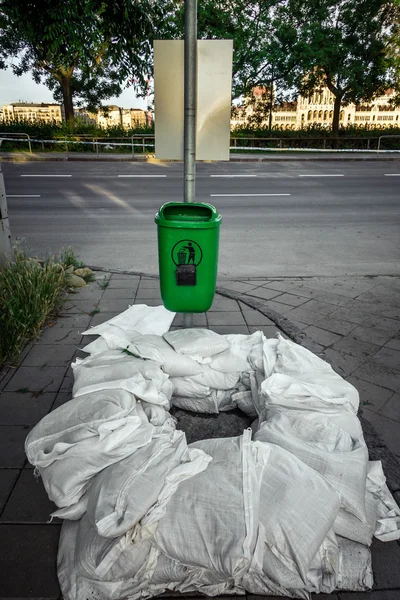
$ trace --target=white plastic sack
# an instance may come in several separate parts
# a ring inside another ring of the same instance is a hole
[[[101,335],[109,330],[110,325],[120,328],[124,334],[130,339],[130,335],[136,333],[162,335],[169,330],[176,313],[171,312],[164,308],[164,306],[150,307],[146,305],[138,304],[130,307],[115,317],[82,333],[82,335]]]
[[[339,575],[337,586],[338,589],[357,591],[367,591],[373,587],[373,575],[371,559],[371,553],[368,547],[350,540],[337,536],[340,554],[339,559],[340,560]]]
[[[134,394],[139,398],[148,402],[168,407],[170,398],[172,394],[172,387],[168,377],[155,362],[144,360],[125,354],[118,350],[110,350],[110,351],[85,358],[72,363],[74,378],[73,395],[76,397],[88,393],[114,388],[120,388]]]
[[[192,329],[181,329],[173,331],[169,331],[163,335],[164,339],[180,354],[184,354],[193,357],[207,358],[224,351],[229,348],[229,342],[222,336],[208,329],[194,328]]]
[[[263,442],[275,444],[289,451],[304,463],[317,471],[334,487],[341,499],[341,506],[359,519],[365,522],[365,500],[368,459],[368,451],[363,439],[362,432],[360,426],[358,437],[352,437],[343,429],[337,426],[330,417],[317,412],[302,410],[275,411],[266,422],[262,423],[259,431],[255,434],[254,439]],[[348,415],[348,418],[357,420],[356,416]]]
[[[75,505],[80,500],[90,484],[93,477],[104,468],[128,456],[136,449],[150,442],[153,436],[154,428],[149,422],[140,404],[137,405],[132,395],[122,390],[108,390],[107,392],[85,395],[66,403],[47,415],[28,435],[25,445],[25,450],[29,461],[38,468],[49,497],[59,508]]]
[[[171,378],[170,381],[173,387],[173,396],[183,397],[188,398],[203,398],[208,396],[212,393],[210,387],[194,381],[193,378],[189,377],[184,378],[178,377],[180,378]]]
[[[106,537],[117,537],[122,535],[138,523],[156,501],[163,486],[167,475],[182,461],[187,450],[186,438],[183,432],[173,431],[172,439],[167,435],[156,437],[147,445],[138,449],[131,455],[123,460],[108,467],[96,476],[88,491],[88,500],[87,511],[90,522],[96,529],[99,535]]]
[[[239,380],[239,372],[229,373],[221,372],[207,365],[203,365],[202,371],[200,374],[189,377],[192,381],[215,390],[220,390],[222,391],[229,390],[235,387]]]

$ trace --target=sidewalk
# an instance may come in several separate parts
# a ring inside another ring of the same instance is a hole
[[[400,455],[400,318],[400,277],[343,277],[339,278],[257,279],[219,282],[219,292],[209,312],[194,316],[194,326],[207,327],[219,333],[249,333],[261,329],[271,338],[278,330],[325,358],[360,391],[364,431],[372,460],[382,460],[390,488],[400,502],[400,471],[397,459]],[[45,330],[38,342],[26,348],[19,367],[0,372],[0,550],[0,600],[15,598],[58,599],[60,594],[56,576],[56,556],[60,526],[60,521],[47,522],[54,506],[48,499],[41,482],[37,482],[24,454],[24,441],[30,429],[47,413],[70,399],[73,381],[70,363],[77,356],[84,356],[78,349],[94,337],[84,339],[79,332],[113,317],[135,302],[158,306],[161,302],[157,279],[138,275],[98,272],[96,281],[69,298],[56,322]],[[375,587],[371,593],[340,593],[316,597],[320,600],[397,600],[400,596],[400,545],[396,542],[384,544],[375,540],[372,547]],[[228,414],[209,418],[205,426],[208,436],[239,435],[248,425],[246,419],[238,410]],[[175,410],[179,425],[190,435],[187,412]],[[174,327],[182,326],[181,314],[173,322]],[[372,423],[384,440],[377,436],[367,422]]]
[[[322,151],[324,152],[302,151],[295,152],[287,151],[274,151],[262,153],[242,153],[236,152],[230,154],[230,162],[254,162],[285,161],[289,160],[302,161],[338,161],[342,160],[363,161],[400,161],[400,151],[392,153],[364,152],[350,151],[336,152]],[[103,153],[99,154],[88,152],[35,152],[31,154],[28,152],[0,152],[0,161],[22,162],[29,161],[91,161],[100,162],[104,161],[117,162],[183,162],[181,161],[159,161],[154,158],[154,153],[133,155],[131,154],[125,154]]]

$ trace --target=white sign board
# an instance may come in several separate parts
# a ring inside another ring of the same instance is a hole
[[[197,116],[196,139],[196,160],[229,160],[231,100],[233,40],[197,40]],[[184,96],[184,41],[159,40],[154,42],[154,79],[155,101],[155,146],[156,158],[183,160]]]

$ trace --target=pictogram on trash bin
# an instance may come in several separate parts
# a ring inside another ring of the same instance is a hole
[[[185,249],[181,249],[177,254],[178,262],[179,265],[183,265],[186,264],[186,251]]]

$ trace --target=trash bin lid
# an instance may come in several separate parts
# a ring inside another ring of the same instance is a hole
[[[221,222],[222,218],[213,205],[206,203],[194,203],[170,202],[163,205],[155,216],[155,222],[160,226],[175,228],[210,228],[219,226]]]

